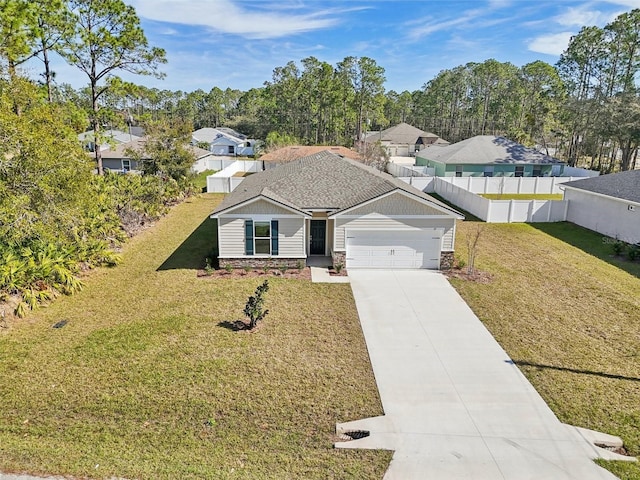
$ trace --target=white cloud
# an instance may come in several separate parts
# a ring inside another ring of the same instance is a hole
[[[589,10],[583,7],[569,7],[565,12],[553,18],[555,22],[563,26],[576,26],[580,27],[585,26],[595,25],[599,24],[602,16],[602,12],[595,10]]]
[[[632,8],[640,8],[640,0],[606,0],[607,2],[612,4],[626,6]]]
[[[572,32],[559,32],[561,33],[550,34],[539,36],[528,43],[528,50],[539,53],[558,56],[562,54],[569,44],[570,38],[575,34]]]
[[[414,40],[417,40],[423,37],[442,30],[448,30],[455,26],[467,24],[481,15],[483,11],[481,10],[468,10],[470,11],[464,12],[459,16],[445,21],[441,19],[433,19],[430,21],[425,21],[422,25],[412,28],[409,32],[409,37]]]
[[[152,20],[188,25],[198,25],[208,27],[220,32],[239,35],[247,38],[256,39],[276,38],[298,33],[328,28],[337,25],[340,20],[337,10],[324,10],[303,14],[292,14],[282,11],[257,9],[251,10],[242,8],[230,0],[130,0],[139,16]]]

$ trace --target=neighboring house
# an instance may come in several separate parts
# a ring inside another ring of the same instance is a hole
[[[429,146],[434,145],[441,146],[450,144],[447,141],[432,133],[423,131],[406,123],[400,123],[400,124],[378,132],[367,132],[363,142],[368,143],[375,143],[379,142],[387,151],[391,157],[406,157],[413,156],[418,152]]]
[[[132,130],[131,132],[126,132],[118,130],[110,129],[99,132],[102,139],[100,149],[101,151],[114,148],[121,144],[138,140],[143,137],[135,135]],[[85,132],[78,135],[78,139],[86,150],[91,152],[95,152],[95,135],[93,130]]]
[[[344,146],[287,146],[260,156],[259,160],[263,162],[265,170],[296,160],[300,158],[312,155],[322,151],[328,151],[339,156],[358,161],[362,161],[361,155],[357,152]]]
[[[226,127],[220,127],[216,128],[202,128],[192,133],[192,144],[200,146],[207,144],[208,148],[214,155],[235,156],[250,156],[254,154],[254,148],[257,140],[249,139],[246,136]]]
[[[119,144],[112,148],[105,150],[101,150],[103,169],[118,171],[125,173],[139,170],[139,166],[136,160],[131,158],[130,151],[143,152],[144,148],[145,138],[139,138],[132,141]],[[192,168],[192,172],[199,173],[208,169],[207,159],[211,158],[213,154],[207,150],[196,147],[192,145],[187,145],[194,155],[196,160]]]
[[[245,266],[286,265],[294,267],[311,256],[331,256],[334,264],[341,264],[347,268],[448,268],[453,260],[456,220],[464,217],[452,208],[402,181],[352,160],[325,151],[246,177],[240,186],[227,196],[211,215],[218,223],[219,262],[221,267],[228,265],[237,268]]]
[[[125,173],[138,170],[138,162],[130,157],[129,150],[142,151],[144,144],[144,138],[136,138],[135,140],[128,142],[117,144],[111,148],[101,149],[101,153],[103,169],[117,171]]]
[[[564,199],[568,200],[567,221],[571,222],[600,233],[632,244],[640,243],[640,170],[633,170],[563,183]]]
[[[564,168],[564,162],[502,137],[496,136],[483,135],[474,137],[446,146],[422,150],[416,156],[416,165],[433,169],[435,176],[445,177],[452,176],[458,177],[477,176],[491,177],[498,176],[533,177],[552,176],[561,176]]]

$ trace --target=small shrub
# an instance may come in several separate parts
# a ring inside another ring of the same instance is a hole
[[[282,275],[284,275],[286,272],[288,268],[286,264],[283,264],[278,267]]]
[[[205,265],[204,270],[207,275],[209,275],[213,274],[214,270],[214,267],[213,267],[211,258],[207,257],[205,260]]]
[[[342,270],[344,266],[342,263],[337,263],[334,265],[334,269],[338,274],[341,273]]]
[[[302,271],[304,268],[304,262],[303,264],[302,260],[298,260],[296,264],[296,268],[300,271]]]
[[[265,280],[262,284],[257,287],[254,294],[248,298],[243,311],[245,315],[249,320],[249,328],[254,329],[257,325],[259,321],[263,320],[269,312],[267,309],[264,309],[264,296],[269,289],[268,280]]]
[[[618,240],[615,240],[612,244],[613,253],[617,256],[618,256],[622,255],[625,249],[625,243]]]
[[[265,263],[263,267],[262,266],[263,273],[267,274],[268,272],[269,274],[270,267],[269,263]]]
[[[251,271],[251,266],[247,265],[246,264],[243,268],[243,269],[246,275],[247,274]]]
[[[233,268],[231,264],[227,263],[224,267],[225,271],[229,274],[233,271]]]
[[[630,261],[635,261],[635,260],[640,258],[640,246],[636,245],[629,245],[627,249],[627,256]]]
[[[456,266],[458,269],[462,269],[466,266],[466,262],[463,258],[459,257],[456,257]]]

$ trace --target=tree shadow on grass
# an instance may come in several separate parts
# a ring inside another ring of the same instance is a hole
[[[620,375],[601,372],[563,367],[533,363],[521,360],[507,360],[504,362],[514,364],[520,367],[531,367],[539,369],[547,369],[572,373],[596,376],[605,378],[629,381],[640,382],[640,378],[624,376]]]
[[[217,219],[206,218],[158,268],[157,271],[180,269],[188,269],[197,270],[205,266],[205,258],[212,256],[217,252]]]
[[[223,321],[218,323],[217,326],[236,332],[245,330],[249,330],[249,325],[240,320],[234,321]]]
[[[569,222],[557,222],[553,223],[530,223],[531,226],[549,235],[573,246],[640,279],[640,263],[631,261],[623,257],[618,257],[613,254],[613,244],[615,240],[596,232],[592,231]]]
[[[467,222],[485,222],[468,211],[462,209],[456,205],[445,199],[439,195],[435,193],[429,193],[430,196],[443,203],[447,205],[457,211],[463,214],[465,218],[464,221]]]

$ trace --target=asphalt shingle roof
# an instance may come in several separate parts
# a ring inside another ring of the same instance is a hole
[[[640,169],[623,172],[582,179],[564,183],[563,186],[573,187],[574,188],[609,196],[633,202],[640,203]]]
[[[212,214],[216,214],[252,199],[262,196],[273,200],[297,210],[308,212],[315,209],[329,210],[335,212],[345,210],[395,190],[401,190],[442,207],[453,215],[462,216],[459,212],[410,185],[387,174],[352,160],[338,156],[327,151],[323,151],[286,164],[249,176],[231,193],[223,201]]]
[[[402,123],[386,129],[380,132],[369,132],[365,140],[367,142],[386,141],[399,144],[416,144],[420,138],[439,138],[438,136],[432,133],[423,131],[406,123]]]
[[[326,150],[327,150],[340,156],[357,160],[361,159],[361,155],[355,151],[343,146],[287,146],[265,154],[258,159],[266,162],[285,163]]]
[[[446,146],[425,149],[417,153],[418,157],[447,164],[560,164],[564,162],[533,149],[499,136],[480,135]]]

